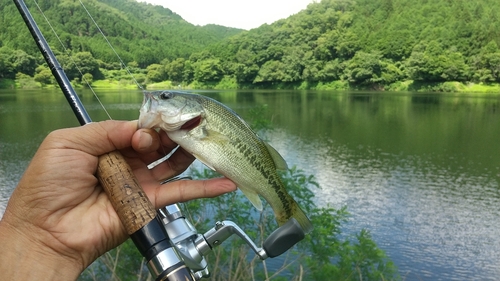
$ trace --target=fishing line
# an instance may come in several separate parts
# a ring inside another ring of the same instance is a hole
[[[112,118],[102,102],[88,81],[84,76],[80,68],[73,59],[73,58],[70,54],[69,58],[80,74],[82,78],[92,92],[110,120],[112,120]],[[55,36],[60,43],[66,53],[70,53],[68,49],[67,49],[48,19],[38,4],[36,0],[33,0],[38,9],[49,26]]]
[[[116,55],[120,62],[121,66],[123,66],[127,72],[132,78],[138,87],[143,91],[145,90],[142,87],[135,78],[128,68],[119,55],[106,36],[101,29],[88,10],[84,4],[81,0],[79,0],[80,3],[101,34],[109,46],[115,54]]]
[[[102,36],[116,56],[121,64],[138,87],[140,90],[145,91],[143,87],[140,85],[131,72],[120,56],[100,27],[97,22],[93,17],[82,1],[83,0],[79,0],[79,2]],[[169,153],[166,152],[164,147],[162,146],[161,146],[164,156],[161,158],[153,162],[148,165],[148,169],[152,169],[158,165],[164,162],[170,158],[170,157],[176,149],[173,150]]]
[[[81,5],[98,30],[100,32],[104,39],[117,57],[121,64],[134,81],[139,88],[143,91],[145,91],[135,78],[123,61],[96,21],[94,19],[84,4],[81,0],[79,1]],[[112,118],[107,110],[88,81],[84,77],[82,72],[78,65],[74,61],[72,56],[69,56],[70,60],[75,66],[85,82],[94,95],[105,112],[110,120],[112,120]],[[52,31],[55,36],[61,45],[65,52],[69,53],[69,50],[67,49],[41,8],[38,4],[36,0],[33,1],[42,15]],[[176,149],[175,149],[169,153],[166,152],[164,147],[162,145],[164,156],[161,158],[148,165],[148,169],[151,169],[164,162],[171,156]]]

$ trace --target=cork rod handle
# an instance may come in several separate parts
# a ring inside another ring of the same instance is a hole
[[[122,155],[119,152],[115,151],[99,157],[98,165],[97,176],[101,183],[120,219],[124,225],[128,234],[131,235],[154,219],[156,215],[156,211],[145,193],[140,186],[130,167]]]

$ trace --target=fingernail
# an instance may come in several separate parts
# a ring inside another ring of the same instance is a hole
[[[153,139],[151,135],[145,132],[140,132],[139,139],[139,143],[138,148],[142,150],[143,149],[145,149],[151,146],[153,141]]]

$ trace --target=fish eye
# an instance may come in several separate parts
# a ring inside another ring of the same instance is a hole
[[[163,92],[158,96],[163,100],[167,100],[173,97],[173,94],[169,92]]]

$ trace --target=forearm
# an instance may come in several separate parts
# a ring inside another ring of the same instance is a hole
[[[47,281],[52,280],[76,280],[82,269],[70,258],[59,255],[53,251],[29,240],[27,236],[13,228],[4,221],[0,221],[0,272],[3,280],[43,280]]]

